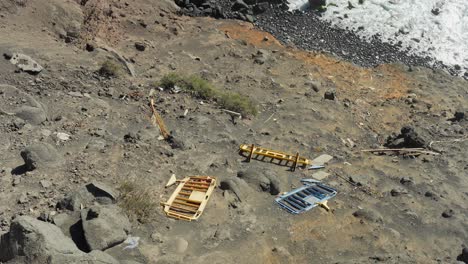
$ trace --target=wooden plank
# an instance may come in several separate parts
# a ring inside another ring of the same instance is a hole
[[[179,204],[187,206],[194,207],[197,209],[199,208],[199,203],[198,205],[185,202],[181,201],[173,201],[173,203]]]
[[[198,211],[196,210],[190,209],[182,207],[177,206],[172,204],[170,207],[173,208],[180,210],[184,210],[184,211],[196,213]]]
[[[182,190],[198,191],[206,191],[206,189],[197,188],[191,187],[184,187],[186,186],[182,187]]]
[[[206,191],[209,187],[210,186],[203,187],[205,186],[200,186],[188,184],[185,184],[184,187],[196,188],[197,189]]]
[[[202,202],[191,200],[187,198],[176,197],[176,199],[189,202],[197,204],[199,204]]]

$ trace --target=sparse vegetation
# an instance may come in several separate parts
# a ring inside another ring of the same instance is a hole
[[[225,93],[220,96],[218,101],[220,106],[225,109],[233,111],[239,112],[244,115],[251,115],[255,116],[257,113],[257,109],[254,103],[247,97],[237,93],[233,93],[227,92],[229,93]]]
[[[158,84],[160,87],[167,89],[171,89],[176,86],[195,97],[206,100],[212,100],[217,102],[219,106],[228,110],[239,112],[243,115],[256,115],[257,111],[256,107],[252,100],[246,96],[237,93],[229,92],[222,92],[206,80],[198,76],[194,75],[188,77],[179,75],[174,73],[171,73],[164,76]]]
[[[122,69],[121,65],[116,62],[112,60],[108,59],[102,63],[100,68],[98,71],[99,74],[106,77],[116,77],[120,75],[123,69]]]
[[[143,222],[151,219],[154,215],[156,211],[159,207],[159,203],[153,193],[151,187],[145,186],[141,184],[138,184],[132,181],[125,181],[120,184],[118,189],[121,193],[120,205],[126,212],[129,217],[134,218],[138,220]]]

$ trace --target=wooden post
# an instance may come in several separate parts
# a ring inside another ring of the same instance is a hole
[[[255,146],[253,143],[251,146],[251,150],[249,155],[248,158],[247,162],[250,162],[251,158],[252,158]]]
[[[299,154],[297,151],[294,163],[292,169],[292,171],[295,171],[297,164],[297,163],[299,159]]]

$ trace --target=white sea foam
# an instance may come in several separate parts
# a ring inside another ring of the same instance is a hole
[[[468,0],[364,0],[364,4],[358,4],[359,0],[328,0],[328,10],[323,14],[323,19],[327,20],[339,27],[357,30],[361,26],[363,29],[357,32],[361,37],[368,38],[379,33],[381,40],[388,42],[396,43],[401,41],[403,48],[409,47],[416,55],[429,56],[451,66],[458,65],[464,68],[468,68]],[[291,8],[299,8],[308,2],[307,0],[290,0]],[[348,1],[356,8],[348,9]],[[434,13],[437,9],[438,15]],[[348,18],[344,18],[345,13]]]
[[[290,10],[294,10],[298,9],[300,10],[305,9],[308,5],[308,0],[288,0],[289,4],[289,6]]]

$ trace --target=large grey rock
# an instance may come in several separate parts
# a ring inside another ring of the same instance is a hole
[[[20,216],[13,221],[10,228],[10,232],[2,236],[0,242],[0,261],[8,261],[18,256],[24,257],[29,261],[44,259],[44,263],[46,263],[47,258],[51,256],[55,256],[75,254],[80,254],[81,252],[76,246],[71,239],[67,238],[58,227],[35,219],[28,216]]]
[[[120,208],[114,205],[110,205],[106,206],[94,206],[88,209],[81,210],[81,218],[86,242],[88,245],[90,250],[104,250],[122,243],[126,238],[131,226],[128,217],[124,214]]]
[[[112,256],[116,259],[117,259],[122,263],[148,263],[148,259],[144,256],[140,250],[138,245],[135,247],[130,247],[130,245],[124,241],[125,242],[108,249],[104,252]]]
[[[401,129],[400,134],[396,135],[394,134],[389,136],[386,141],[385,146],[389,148],[419,148],[424,147],[429,143],[428,136],[422,129],[420,129],[410,126],[405,126]]]
[[[108,264],[118,264],[116,260],[104,252],[93,252],[87,254],[79,250],[72,240],[64,235],[59,228],[49,223],[43,222],[28,216],[19,216],[11,223],[10,232],[2,236],[0,240],[0,262],[42,264],[42,263],[55,264],[71,263]]]
[[[92,182],[86,185],[86,189],[97,199],[99,203],[104,204],[108,204],[115,203],[119,195],[119,192],[111,187],[99,182],[95,181]]]
[[[7,85],[0,85],[0,114],[4,114],[18,117],[34,125],[38,125],[47,120],[46,107],[39,102],[32,96],[20,90],[13,86]]]
[[[42,123],[47,120],[47,116],[45,112],[42,108],[33,107],[29,106],[24,106],[20,108],[19,108],[16,113],[15,115],[20,118],[32,124],[37,125]]]
[[[21,157],[23,158],[27,170],[33,170],[42,167],[49,167],[54,166],[59,164],[62,160],[57,151],[53,146],[47,143],[37,143],[25,148],[21,153]]]
[[[119,195],[119,192],[111,187],[99,182],[94,181],[86,185],[71,193],[64,198],[58,202],[57,206],[61,209],[65,209],[73,211],[80,211],[82,207],[85,207],[93,205],[96,202],[100,204],[111,204],[115,203]]]
[[[49,18],[52,29],[56,33],[67,42],[69,42],[79,37],[81,30],[82,22],[84,18],[83,12],[79,5],[72,5],[66,1],[58,0],[50,0],[44,3],[45,7],[48,12],[47,14]]]
[[[43,67],[29,56],[21,53],[14,53],[9,61],[23,71],[33,74],[37,74],[41,72],[43,69]]]
[[[251,190],[245,181],[239,178],[232,178],[230,179],[221,181],[220,186],[221,190],[229,191],[233,193],[238,201],[239,202],[245,201],[249,195],[251,191]]]
[[[83,205],[83,207],[84,207],[89,204],[93,203],[94,199],[93,195],[89,192],[87,191],[86,187],[82,187],[75,191],[76,192],[71,193],[64,198],[58,202],[57,207],[60,209],[65,209],[73,211],[80,211]]]
[[[242,179],[246,182],[254,186],[254,188],[258,189],[265,192],[268,192],[273,195],[277,195],[282,191],[286,189],[287,185],[286,179],[280,177],[273,171],[257,170],[259,169],[250,168],[250,169],[243,171],[238,172],[237,176]]]

